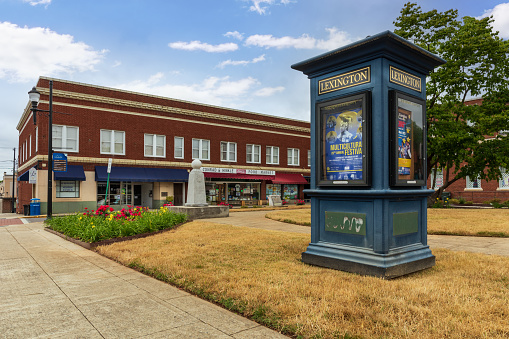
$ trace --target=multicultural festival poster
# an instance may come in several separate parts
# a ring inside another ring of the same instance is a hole
[[[363,152],[362,141],[363,137],[362,120],[362,100],[354,100],[354,101],[328,106],[322,108],[324,127],[323,125],[325,138],[324,143],[324,180],[340,181],[363,180]]]
[[[412,144],[413,140],[412,131],[412,125],[411,112],[404,110],[400,108],[398,111],[398,174],[401,176],[410,176],[411,172],[412,158]]]

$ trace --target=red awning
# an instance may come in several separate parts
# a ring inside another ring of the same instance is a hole
[[[252,175],[246,174],[224,173],[219,173],[205,172],[204,174],[205,178],[223,178],[232,179],[253,180],[273,180],[275,179],[277,175],[276,176],[266,175]]]
[[[307,180],[300,174],[296,173],[276,173],[275,179],[271,180],[273,184],[308,184]]]

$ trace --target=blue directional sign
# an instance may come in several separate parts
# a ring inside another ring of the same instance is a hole
[[[63,153],[53,153],[53,158],[52,156],[53,162],[53,171],[56,172],[66,172],[67,170],[67,156]]]

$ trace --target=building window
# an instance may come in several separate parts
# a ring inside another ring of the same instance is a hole
[[[509,189],[509,172],[505,169],[500,167],[501,175],[499,182],[499,188],[502,189]]]
[[[293,148],[289,148],[288,151],[288,160],[287,164],[290,166],[299,166],[299,149]]]
[[[144,136],[144,150],[145,148],[144,155],[147,157],[166,157],[165,143],[166,145],[166,138],[164,135],[146,134]]]
[[[101,130],[101,154],[112,154],[125,155],[125,131],[105,130]]]
[[[232,142],[221,142],[221,161],[236,162],[236,143]]]
[[[266,149],[266,163],[269,164],[279,164],[279,147],[273,146],[267,146]]]
[[[261,161],[261,154],[260,156],[261,150],[261,145],[247,144],[246,147],[246,162],[249,163],[260,163]]]
[[[472,179],[468,176],[466,178],[466,189],[482,189],[481,186],[481,180],[479,177]]]
[[[311,152],[309,149],[307,152],[307,166],[310,167],[311,165]]]
[[[206,160],[210,160],[210,147],[209,149],[210,142],[209,140],[201,139],[192,139],[192,157],[193,159]]]
[[[56,198],[79,198],[80,196],[80,181],[65,181],[57,180],[56,183]]]
[[[54,151],[71,152],[79,152],[79,145],[78,141],[79,131],[78,127],[67,126],[63,125],[52,125],[52,146]]]
[[[32,138],[30,134],[29,136],[29,157],[33,156],[32,155]]]
[[[433,168],[431,174],[431,184],[430,182],[431,187],[429,188],[433,189],[437,189],[443,186],[443,170],[441,169],[437,169]]]
[[[182,137],[175,137],[174,140],[174,157],[179,159],[183,159],[184,157],[184,138]]]

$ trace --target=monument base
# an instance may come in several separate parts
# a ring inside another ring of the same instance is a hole
[[[421,246],[412,245],[404,248],[396,249],[388,254],[378,254],[366,249],[360,249],[347,246],[337,246],[331,247],[318,244],[310,244],[306,251],[302,253],[302,260],[304,263],[363,275],[379,277],[385,279],[391,279],[429,268],[435,265],[435,256],[433,256],[428,246],[421,245]]]
[[[168,208],[171,212],[187,214],[189,220],[227,217],[229,216],[229,206],[169,206]]]

